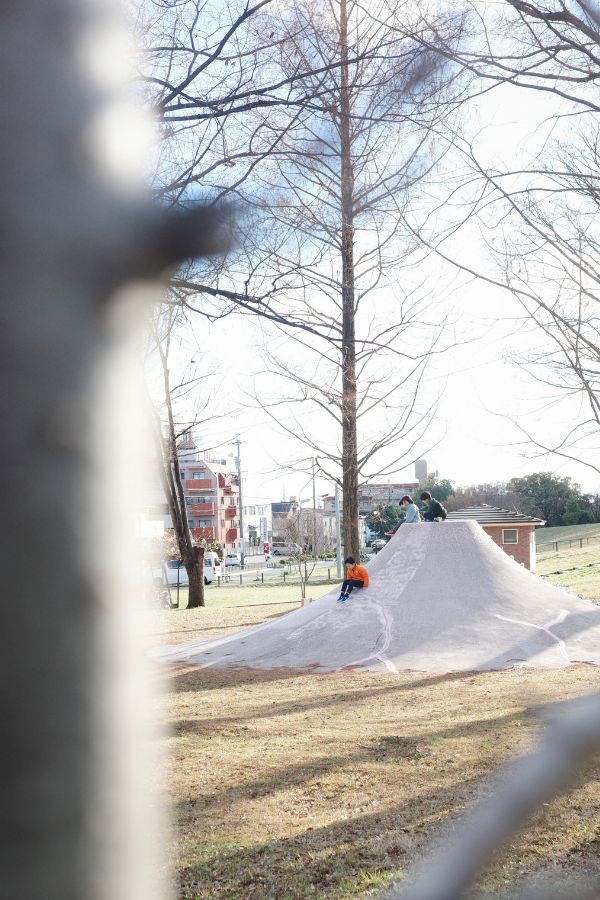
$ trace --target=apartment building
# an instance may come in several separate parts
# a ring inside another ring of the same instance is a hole
[[[219,541],[226,551],[238,551],[240,547],[239,498],[239,478],[231,463],[224,459],[204,458],[190,435],[186,435],[178,444],[177,449],[189,526],[195,537],[211,541]]]
[[[375,483],[362,485],[359,489],[358,499],[360,516],[366,516],[379,506],[391,504],[396,505],[400,504],[401,497],[407,494],[413,496],[418,492],[419,481],[407,480],[402,482],[388,483]],[[335,499],[332,494],[323,498],[323,508],[326,513],[331,514],[335,512]],[[340,492],[340,509],[344,508]]]

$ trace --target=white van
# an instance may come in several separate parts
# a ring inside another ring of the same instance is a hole
[[[303,553],[302,547],[298,544],[293,542],[289,542],[285,543],[273,543],[271,546],[271,552],[272,556],[297,556]]]
[[[168,583],[172,585],[188,586],[189,582],[187,572],[184,565],[178,559],[171,559],[166,562],[166,571]],[[221,576],[222,572],[219,557],[214,551],[206,551],[204,557],[204,581],[205,585],[217,580]]]
[[[204,560],[204,583],[207,584],[217,580],[222,574],[222,569],[218,555],[212,551],[205,551]]]

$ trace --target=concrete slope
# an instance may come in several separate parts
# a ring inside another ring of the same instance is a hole
[[[267,623],[217,639],[198,641],[158,651],[159,658],[213,667],[292,668],[328,671],[354,667],[393,672],[409,670],[440,672],[498,669],[514,666],[561,667],[578,660],[600,665],[600,607],[540,580],[511,559],[472,521],[450,521],[404,525],[369,565],[370,588],[354,592],[348,604],[337,604],[338,588],[313,603]]]

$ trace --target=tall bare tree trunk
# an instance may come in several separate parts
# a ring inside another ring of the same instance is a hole
[[[169,495],[169,499],[176,537],[178,542],[179,551],[188,576],[188,603],[187,608],[205,607],[204,590],[204,548],[193,545],[187,518],[186,508],[176,443],[170,398],[168,402],[170,437],[169,444],[171,451],[169,464],[173,487]]]
[[[356,349],[355,338],[355,293],[353,205],[354,179],[351,152],[351,111],[348,62],[348,20],[346,0],[340,0],[340,117],[342,249],[342,456],[343,480],[343,533],[344,553],[359,559],[358,498]]]
[[[163,437],[160,422],[158,426],[162,452],[161,472],[171,518],[180,555],[188,576],[188,608],[205,607],[204,588],[204,549],[194,546],[188,522],[184,493],[177,449],[177,436],[174,422],[168,359],[168,355],[165,351],[157,333],[156,344],[161,362],[163,378],[164,401],[167,414],[167,437]]]

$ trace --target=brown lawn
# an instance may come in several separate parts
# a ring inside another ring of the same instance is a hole
[[[578,665],[562,671],[518,671],[436,676],[408,673],[401,675],[216,672],[181,666],[173,670],[165,715],[172,734],[165,738],[174,829],[169,859],[180,898],[343,898],[369,895],[404,872],[441,828],[488,790],[488,777],[497,766],[532,747],[544,716],[551,714],[555,702],[600,688],[600,668]],[[515,840],[482,879],[485,896],[497,896],[503,885],[527,872],[594,870],[599,865],[600,766],[590,762],[581,785],[541,810],[522,837]],[[255,609],[213,610],[153,614],[153,629],[163,641],[212,636],[290,609],[269,606]]]

